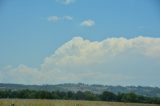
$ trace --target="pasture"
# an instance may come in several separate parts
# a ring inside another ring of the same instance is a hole
[[[160,105],[154,104],[149,104],[133,103],[124,103],[114,102],[110,102],[94,101],[88,101],[72,100],[48,100],[32,99],[0,99],[0,106],[160,106]]]

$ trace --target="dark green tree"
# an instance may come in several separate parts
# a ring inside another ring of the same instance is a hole
[[[100,96],[101,100],[106,101],[116,101],[117,96],[113,93],[112,92],[104,91]]]

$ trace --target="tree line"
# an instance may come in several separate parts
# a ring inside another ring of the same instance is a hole
[[[136,93],[120,93],[116,94],[111,92],[105,91],[103,93],[99,94],[95,94],[89,91],[81,92],[83,91],[74,92],[70,91],[66,92],[60,91],[51,91],[53,92],[45,91],[41,90],[43,91],[30,90],[26,89],[27,90],[0,90],[0,98],[13,98],[30,99],[57,99],[74,100],[82,100],[99,101],[105,101],[122,102],[140,103],[147,103],[160,104],[160,97],[150,97],[134,94]]]

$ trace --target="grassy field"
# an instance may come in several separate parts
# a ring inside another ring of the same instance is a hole
[[[84,101],[68,100],[45,100],[31,99],[27,100],[29,99],[0,99],[0,106],[13,106],[12,104],[14,104],[14,106],[156,106],[160,106],[160,105],[152,104],[147,104],[131,103],[124,103],[112,102],[108,102],[92,101]]]

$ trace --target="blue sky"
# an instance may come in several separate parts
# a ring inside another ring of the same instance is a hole
[[[160,2],[157,0],[91,0],[13,0],[1,0],[0,3],[0,69],[2,70],[9,65],[17,68],[11,68],[16,70],[20,66],[27,65],[25,66],[35,68],[42,67],[42,64],[45,64],[45,58],[54,55],[58,48],[63,48],[63,45],[71,40],[72,42],[76,41],[74,37],[78,36],[84,39],[87,39],[91,41],[97,41],[101,42],[106,39],[123,37],[126,39],[133,39],[137,37],[137,39],[143,39],[137,36],[156,38],[153,41],[157,42],[156,39],[159,39],[160,33]],[[150,78],[154,80],[154,75],[159,74],[158,69],[160,70],[159,64],[159,60],[152,59],[145,57],[138,61],[146,61],[148,62],[143,64],[149,64],[155,62],[155,64],[151,64],[151,67],[140,67],[136,70],[143,69],[143,74],[147,68],[155,68],[155,74]],[[133,85],[151,85],[156,86],[157,83],[152,80],[150,83],[137,81],[134,82]],[[124,70],[129,70],[129,66],[134,66],[134,62],[125,67],[122,67],[121,71]],[[123,83],[117,82],[119,81],[114,81],[113,84],[119,84],[126,85],[131,83],[129,82],[125,83],[125,79]],[[93,77],[93,80],[85,79],[90,83],[94,83],[95,79]],[[158,51],[154,51],[154,55],[158,54],[159,47],[155,49]],[[0,80],[2,82],[12,82],[4,79]],[[114,63],[111,66],[114,64],[116,68],[119,63]],[[107,67],[110,70],[119,70],[115,69]],[[50,83],[51,80],[46,80],[46,83]],[[159,45],[159,43],[155,43],[154,47]],[[85,83],[85,80],[77,80],[77,82],[84,81]],[[56,83],[64,83],[60,79],[60,81]],[[28,81],[24,80],[24,82],[18,82],[21,83],[25,83]],[[79,41],[85,43],[85,41],[81,40]],[[134,56],[139,57],[139,53],[138,55],[137,54]],[[96,68],[99,70],[99,64]],[[73,80],[69,80],[69,82],[74,82]],[[113,77],[111,74],[108,78]],[[160,80],[157,75],[156,79]],[[89,68],[89,64],[85,70]],[[131,70],[137,69],[133,67]],[[86,64],[81,66],[86,67]],[[121,58],[127,58],[122,56]],[[150,73],[145,75],[145,76],[149,75]],[[99,82],[103,84],[105,82]],[[15,79],[15,84],[17,81]]]

